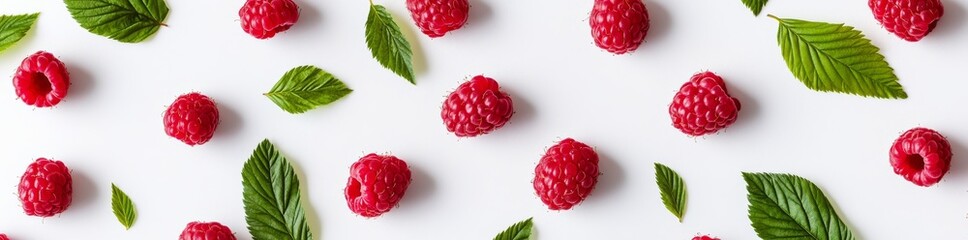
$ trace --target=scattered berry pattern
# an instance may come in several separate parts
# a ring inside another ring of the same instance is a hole
[[[258,39],[268,39],[273,37],[278,33],[286,31],[298,21],[300,13],[297,4],[291,0],[247,0],[244,5],[239,11],[239,16],[241,20],[241,25],[244,31],[249,34]]]
[[[219,123],[219,113],[214,101],[204,95],[197,93],[190,93],[180,96],[169,106],[164,116],[164,122],[165,130],[168,135],[181,141],[191,146],[200,145],[209,141],[212,137]]]
[[[73,188],[73,183],[70,171],[63,162],[55,160],[49,160],[45,158],[38,158],[35,162],[31,163],[21,178],[18,190],[19,197],[24,211],[28,216],[50,217],[63,212],[68,209],[72,202]]]
[[[236,238],[233,234],[230,228],[217,222],[190,222],[185,228],[179,236],[179,240],[236,240]]]
[[[689,82],[683,84],[673,99],[669,111],[674,127],[686,134],[693,136],[700,136],[718,131],[727,127],[736,121],[741,106],[739,101],[729,95],[724,82],[722,78],[711,72],[703,72],[692,76]]]
[[[938,183],[950,169],[950,164],[952,156],[951,148],[946,138],[939,133],[930,129],[918,127],[909,130],[902,134],[893,144],[890,151],[890,162],[894,169],[895,173],[903,177],[909,181],[919,186],[928,187]]]
[[[376,217],[388,212],[400,202],[411,182],[411,172],[406,162],[394,156],[386,155],[369,154],[360,159],[351,166],[349,179],[344,191],[349,209],[358,215],[369,218]]]
[[[599,158],[595,150],[583,143],[567,138],[547,150],[535,169],[535,177],[533,181],[534,188],[543,203],[551,210],[567,210],[582,202],[592,191],[598,182],[599,170]]]
[[[869,0],[869,5],[875,18],[890,32],[907,41],[914,42],[919,41],[927,35],[933,30],[944,13],[943,5],[940,0]]]
[[[70,85],[70,78],[65,66],[62,62],[50,53],[43,51],[39,51],[24,59],[14,75],[13,82],[14,88],[18,97],[26,104],[38,107],[51,107],[57,105],[61,100],[67,96]]]
[[[650,27],[650,20],[647,9],[642,0],[595,0],[593,9],[590,18],[591,33],[597,46],[609,52],[616,54],[624,54],[636,50],[643,41],[647,34]]]
[[[472,137],[486,134],[505,125],[510,119],[514,112],[512,100],[505,92],[501,91],[499,85],[494,79],[478,75],[461,85],[447,97],[442,107],[441,117],[448,131],[455,133],[458,137]]]
[[[444,36],[448,32],[461,28],[466,23],[469,13],[469,4],[467,0],[406,0],[407,6],[414,21],[424,34],[432,38],[436,38]]]

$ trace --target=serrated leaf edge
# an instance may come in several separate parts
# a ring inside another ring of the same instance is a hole
[[[531,234],[533,226],[533,216],[527,219],[516,223],[510,226],[505,230],[500,233],[494,237],[494,240],[514,240],[531,239]]]
[[[683,178],[676,172],[672,169],[660,163],[654,163],[656,175],[656,182],[660,190],[660,194],[662,201],[666,208],[668,210],[681,222],[682,222],[686,208],[687,196],[686,186]]]
[[[133,203],[129,196],[113,183],[112,184],[112,210],[114,214],[120,223],[124,226],[126,230],[130,228],[135,222],[137,217],[137,213]]]

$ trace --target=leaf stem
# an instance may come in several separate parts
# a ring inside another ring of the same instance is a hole
[[[778,21],[782,21],[781,19],[771,14],[767,14],[767,18],[768,17],[772,18]]]
[[[166,23],[160,22],[159,25],[165,27],[169,27]]]

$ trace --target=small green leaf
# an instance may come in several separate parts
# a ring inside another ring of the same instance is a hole
[[[511,226],[504,231],[497,235],[493,240],[526,240],[530,239],[533,224],[532,217]]]
[[[266,96],[277,105],[284,110],[292,114],[303,113],[316,107],[331,103],[343,97],[352,92],[345,84],[329,73],[321,69],[314,66],[301,66],[289,70],[273,87],[270,91],[264,94]]]
[[[687,198],[686,187],[683,179],[673,170],[659,163],[655,163],[656,181],[660,190],[660,195],[665,206],[681,223],[685,211]]]
[[[155,33],[161,26],[165,26],[164,21],[168,14],[169,10],[164,0],[64,0],[70,13],[79,24],[90,32],[122,42],[131,43],[141,42]]]
[[[130,228],[136,220],[137,214],[132,201],[127,194],[120,189],[112,182],[112,208],[113,212],[119,221],[126,229],[130,229]]]
[[[376,5],[371,2],[370,9],[366,23],[365,31],[366,35],[366,43],[371,52],[373,57],[383,66],[409,81],[410,83],[415,84],[415,80],[412,62],[412,53],[410,44],[404,37],[399,27],[395,22],[389,12],[382,5]]]
[[[289,162],[282,156],[268,140],[264,140],[254,151],[252,155],[244,165],[242,172],[243,198],[247,227],[254,240],[312,240],[312,234],[309,228],[302,205],[298,178]]]
[[[743,3],[752,11],[755,16],[758,16],[761,12],[763,7],[767,4],[768,0],[742,0]]]
[[[792,73],[809,88],[817,91],[846,93],[869,97],[903,99],[907,98],[907,94],[898,82],[898,78],[878,50],[861,32],[843,24],[836,24],[779,18],[772,15],[767,15],[779,21],[778,38],[778,43],[782,50],[782,55]]]
[[[31,28],[38,18],[39,13],[32,13],[34,14],[11,15],[6,15],[0,16],[0,52],[4,51],[22,39]]]
[[[760,238],[766,240],[787,240],[791,239],[806,240],[853,240],[854,236],[845,224],[838,216],[830,202],[821,190],[811,182],[798,176],[786,174],[758,173],[742,173],[747,185],[749,205],[749,217],[755,230]]]

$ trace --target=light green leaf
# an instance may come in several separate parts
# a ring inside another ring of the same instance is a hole
[[[843,24],[834,24],[793,19],[784,19],[769,15],[779,21],[778,43],[782,50],[782,54],[789,68],[794,75],[809,88],[817,91],[845,93],[868,97],[904,99],[907,95],[899,83],[896,75],[879,51],[861,32]]]
[[[314,66],[302,66],[291,69],[287,72],[283,76],[270,91],[264,94],[266,96],[277,105],[284,110],[293,114],[305,112],[319,106],[331,103],[349,94],[352,90],[346,87],[344,83],[337,79],[329,73],[321,69]]]
[[[675,171],[659,163],[655,163],[656,181],[660,190],[660,195],[665,206],[681,223],[685,211],[687,199],[686,188],[684,181]]]
[[[767,240],[853,240],[854,236],[845,224],[838,216],[833,207],[821,190],[811,182],[798,176],[786,174],[758,173],[742,173],[747,185],[749,205],[749,217],[755,230],[760,238]]]
[[[290,164],[275,148],[268,140],[264,140],[254,151],[252,155],[244,165],[242,172],[243,198],[247,227],[254,240],[312,240],[312,234],[309,228],[301,202],[298,177]]]
[[[131,43],[141,42],[152,35],[162,26],[167,26],[164,22],[168,14],[169,10],[164,0],[64,0],[70,13],[79,24],[90,32],[122,42]]]
[[[753,14],[758,16],[761,12],[763,7],[767,4],[768,0],[742,0],[742,1],[753,13]]]
[[[533,224],[532,217],[511,226],[504,231],[497,235],[493,240],[527,240],[531,238],[531,233]]]
[[[0,16],[0,51],[4,51],[16,43],[23,38],[37,20],[39,13],[32,13],[34,14],[11,15],[6,15]]]
[[[404,37],[399,27],[395,22],[389,12],[382,6],[371,3],[365,29],[367,45],[371,52],[373,57],[383,66],[409,81],[410,83],[415,84],[414,70],[412,64],[412,53],[410,44]]]
[[[120,189],[112,182],[112,209],[114,214],[122,225],[127,229],[131,229],[130,228],[136,220],[137,214],[133,203],[129,196]]]

